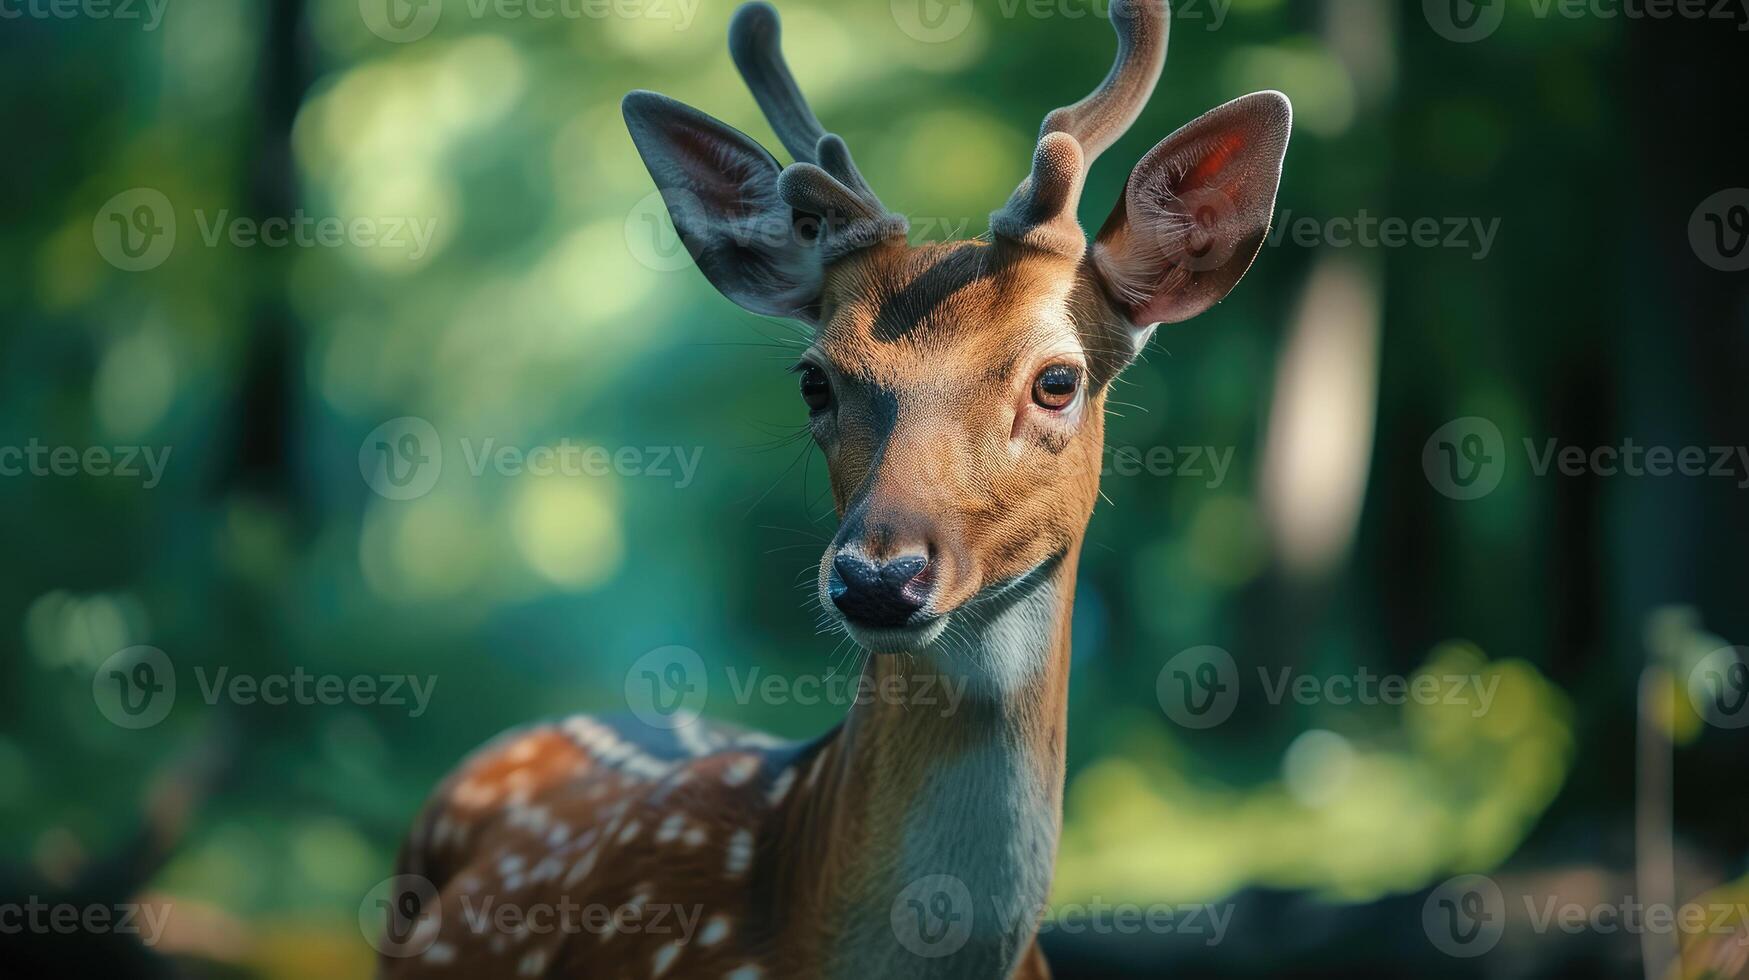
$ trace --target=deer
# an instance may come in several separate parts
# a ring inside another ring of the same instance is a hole
[[[647,90],[623,98],[624,123],[693,262],[720,294],[751,314],[800,322],[808,340],[794,368],[808,428],[826,462],[838,525],[814,576],[820,609],[861,648],[863,691],[834,730],[799,744],[697,719],[670,726],[578,714],[511,730],[469,756],[435,788],[402,845],[395,881],[412,884],[391,909],[379,967],[382,977],[1045,978],[1051,974],[1038,945],[1062,822],[1072,606],[1078,559],[1099,488],[1106,390],[1161,325],[1186,321],[1221,301],[1253,263],[1268,233],[1291,126],[1291,104],[1274,90],[1244,95],[1189,122],[1144,153],[1091,243],[1076,218],[1088,167],[1137,119],[1164,69],[1170,12],[1165,0],[1118,0],[1110,10],[1118,48],[1110,73],[1087,97],[1045,115],[1027,174],[978,239],[912,244],[907,218],[882,206],[840,137],[822,128],[784,61],[777,12],[763,1],[739,6],[729,27],[730,56],[793,162],[785,166],[749,136],[694,108]],[[489,902],[554,914],[481,930],[478,912]],[[933,682],[959,684],[965,695],[952,712],[915,708]],[[564,928],[565,908],[583,923]]]

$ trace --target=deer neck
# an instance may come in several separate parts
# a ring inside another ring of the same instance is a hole
[[[821,974],[835,978],[910,976],[997,977],[1009,975],[1032,941],[1048,893],[1061,822],[1070,626],[1075,554],[1067,554],[957,617],[948,634],[921,653],[873,656],[865,669],[861,694],[842,726],[816,756],[789,816],[802,843],[790,873],[802,907],[819,914]]]

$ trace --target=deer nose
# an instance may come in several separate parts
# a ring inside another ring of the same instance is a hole
[[[828,592],[833,602],[844,615],[856,625],[872,628],[901,628],[926,603],[928,589],[922,581],[929,560],[923,555],[902,555],[886,561],[874,561],[853,553],[843,552],[834,557],[834,574],[828,584]]]

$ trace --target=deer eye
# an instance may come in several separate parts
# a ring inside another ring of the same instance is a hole
[[[831,397],[830,386],[825,372],[817,366],[809,365],[802,369],[800,379],[800,389],[803,400],[811,412],[819,412],[829,405]]]
[[[1067,364],[1056,364],[1046,367],[1037,377],[1033,385],[1032,394],[1035,403],[1048,410],[1060,410],[1072,403],[1080,384],[1080,370],[1074,366]]]

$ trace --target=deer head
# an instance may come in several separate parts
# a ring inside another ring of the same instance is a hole
[[[632,92],[622,104],[629,131],[698,267],[723,295],[753,313],[798,319],[812,328],[812,340],[796,367],[812,433],[827,461],[840,527],[818,568],[820,598],[863,647],[876,652],[925,650],[975,605],[1074,562],[1096,499],[1102,456],[1103,406],[1109,384],[1146,343],[1157,324],[1185,320],[1215,305],[1239,281],[1266,239],[1290,127],[1290,104],[1279,92],[1254,93],[1214,109],[1156,144],[1131,171],[1122,196],[1089,246],[1075,213],[1089,166],[1137,119],[1163,68],[1170,16],[1165,0],[1117,0],[1110,10],[1119,48],[1109,75],[1089,96],[1045,116],[1027,178],[992,218],[985,239],[911,246],[904,217],[887,210],[858,170],[841,138],[825,131],[802,97],[780,53],[778,17],[767,3],[746,3],[733,18],[730,45],[734,61],[794,163],[784,168],[753,139],[702,112],[652,92]]]

